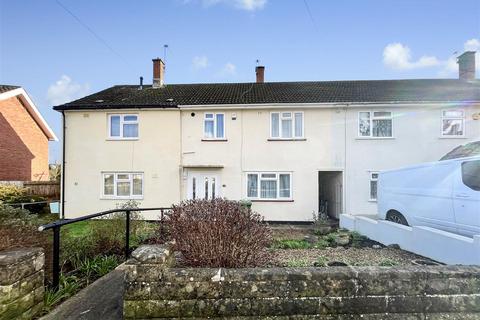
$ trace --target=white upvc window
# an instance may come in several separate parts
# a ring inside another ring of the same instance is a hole
[[[249,172],[247,175],[247,199],[268,200],[292,200],[292,174],[288,172]]]
[[[369,172],[370,179],[369,184],[370,195],[369,200],[372,201],[377,201],[378,182],[378,172]]]
[[[270,135],[272,139],[302,139],[304,136],[304,112],[272,112],[270,119]]]
[[[441,133],[442,137],[463,137],[465,134],[465,115],[464,110],[454,109],[450,110],[442,110],[442,122]]]
[[[213,140],[218,139],[225,139],[225,114],[221,113],[204,113],[204,138]]]
[[[144,179],[143,173],[139,172],[103,172],[102,175],[103,184],[102,193],[103,198],[135,199],[142,199],[144,190]]]
[[[138,139],[138,114],[108,114],[108,134],[110,139],[117,139],[121,140]]]
[[[359,137],[380,138],[389,138],[393,137],[393,117],[392,112],[384,111],[360,111],[358,117],[358,133]]]

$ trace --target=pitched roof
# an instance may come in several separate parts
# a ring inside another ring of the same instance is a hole
[[[104,109],[140,107],[173,108],[183,105],[254,104],[293,103],[364,103],[417,102],[451,102],[480,101],[480,81],[476,80],[469,82],[453,79],[417,79],[415,80],[377,80],[343,81],[298,82],[240,83],[184,84],[170,84],[158,89],[145,85],[141,91],[138,85],[123,85],[115,86],[72,102],[54,107],[55,110],[81,109]]]
[[[19,88],[19,86],[7,85],[0,84],[0,94],[5,92],[13,90]]]
[[[24,106],[46,136],[50,141],[58,141],[58,139],[53,131],[43,117],[34,103],[30,98],[27,93],[22,87],[18,86],[0,85],[0,101],[16,97],[21,101]]]

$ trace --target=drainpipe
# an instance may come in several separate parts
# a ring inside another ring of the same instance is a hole
[[[65,114],[63,110],[62,111],[62,152],[61,183],[61,219],[64,219],[65,215],[64,213],[65,205],[64,206],[65,200],[65,148],[66,142],[65,135],[66,129],[65,118]]]

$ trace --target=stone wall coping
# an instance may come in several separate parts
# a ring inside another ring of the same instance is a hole
[[[34,247],[30,248],[15,248],[0,252],[0,266],[10,265],[20,263],[18,262],[24,261],[35,256],[43,253],[43,249],[38,247]]]

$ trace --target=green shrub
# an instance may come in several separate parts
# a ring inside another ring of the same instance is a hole
[[[380,260],[379,266],[394,266],[398,264],[396,261],[388,258],[386,258],[381,261]]]
[[[330,246],[330,243],[327,241],[323,239],[319,239],[319,240],[314,246],[314,248],[319,249],[324,249]]]
[[[319,257],[318,257],[315,263],[315,266],[322,267],[326,267],[328,262],[328,259],[325,257],[321,256]]]
[[[323,241],[324,239],[328,244],[329,242],[329,246],[335,246],[335,240],[337,236],[337,234],[335,233],[331,233],[323,237]]]
[[[357,248],[362,247],[363,243],[369,239],[365,236],[355,231],[353,232],[351,232],[350,237],[351,235],[352,246]]]
[[[75,276],[68,276],[60,275],[59,287],[57,291],[49,288],[45,291],[44,298],[44,306],[43,311],[46,313],[52,310],[54,306],[58,305],[62,301],[76,294],[80,290],[81,286],[79,279]]]
[[[311,246],[311,244],[304,240],[291,240],[285,239],[287,240],[277,240],[273,243],[272,247],[276,249],[309,249]]]
[[[1,202],[10,203],[17,203],[17,199],[21,198],[27,194],[27,189],[23,188],[13,185],[0,185],[0,200]]]
[[[291,259],[287,261],[286,264],[287,267],[306,267],[310,266],[310,264],[308,260],[304,259]]]
[[[5,204],[0,203],[0,224],[5,225],[29,225],[37,223],[36,216],[31,215],[29,211],[19,208],[15,208]]]

